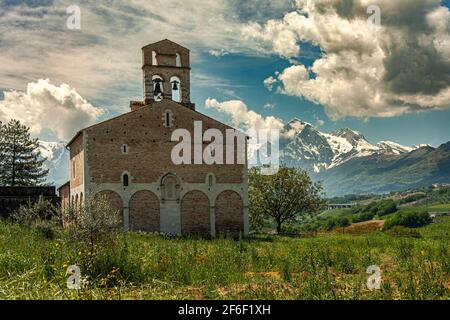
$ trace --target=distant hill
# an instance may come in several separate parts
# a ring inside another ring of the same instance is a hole
[[[392,141],[381,141],[376,144],[372,144],[360,133],[348,128],[341,129],[330,133],[323,133],[309,123],[294,118],[285,126],[281,135],[280,150],[281,162],[288,166],[304,169],[317,181],[322,181],[325,191],[329,197],[353,194],[383,193],[430,185],[436,183],[450,183],[450,142],[437,148],[428,145],[404,146]]]
[[[450,183],[450,142],[435,149],[428,146],[417,149],[410,152],[397,155],[377,154],[359,158],[352,159],[338,166],[324,172],[319,173],[315,178],[322,181],[325,189],[329,196],[338,196],[346,194],[384,193],[401,190],[428,186],[435,183]]]

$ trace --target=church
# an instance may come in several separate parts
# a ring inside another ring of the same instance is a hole
[[[197,111],[190,99],[190,50],[167,39],[142,47],[142,61],[144,97],[142,101],[131,101],[129,112],[79,131],[67,145],[70,152],[70,181],[59,188],[63,208],[69,206],[82,206],[87,197],[104,196],[121,216],[124,231],[158,232],[175,235],[198,235],[207,237],[249,235],[247,160],[247,140],[245,136],[244,149],[235,147],[236,157],[243,156],[246,161],[229,163],[217,162],[210,164],[196,162],[175,164],[171,157],[172,151],[179,141],[173,141],[172,134],[176,129],[184,129],[194,136],[195,123],[202,123],[201,130],[216,129],[224,134],[233,129],[237,142],[243,134],[236,130]],[[200,148],[207,151],[208,143],[202,142]]]

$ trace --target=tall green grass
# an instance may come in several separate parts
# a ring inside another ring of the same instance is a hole
[[[190,239],[135,233],[122,234],[117,246],[113,251],[99,252],[95,258],[90,260],[95,266],[91,271],[89,283],[84,289],[77,291],[67,289],[65,272],[69,264],[83,265],[86,253],[75,243],[67,241],[63,231],[59,232],[54,240],[47,240],[33,230],[0,221],[0,299],[450,299],[450,239],[447,235],[450,228],[450,218],[439,218],[438,222],[419,230],[424,238],[416,239],[392,237],[379,232],[361,236],[339,235],[324,235],[314,238],[298,238],[267,236],[256,236],[248,240],[218,239],[214,240]],[[379,265],[382,271],[382,289],[378,291],[369,291],[366,286],[368,275],[365,270],[372,265]]]

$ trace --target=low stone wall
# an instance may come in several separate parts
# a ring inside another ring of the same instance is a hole
[[[59,202],[59,198],[56,194],[56,187],[0,187],[0,217],[7,217],[21,206],[26,204],[29,202],[36,202],[39,198],[41,196],[57,205]]]

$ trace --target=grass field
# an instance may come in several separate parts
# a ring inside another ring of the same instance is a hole
[[[441,217],[432,224],[419,230],[423,237],[419,239],[394,237],[378,232],[360,235],[325,234],[312,238],[298,238],[270,236],[255,237],[249,240],[236,240],[226,239],[208,240],[171,238],[155,235],[132,233],[121,235],[119,243],[113,256],[105,255],[97,260],[98,272],[96,279],[89,279],[87,287],[78,291],[67,289],[65,273],[68,265],[82,265],[85,253],[76,245],[68,242],[62,232],[53,240],[47,240],[32,230],[0,221],[0,299],[450,299],[450,217]],[[366,283],[369,276],[365,270],[372,265],[378,265],[382,271],[382,288],[378,291],[367,290]]]

